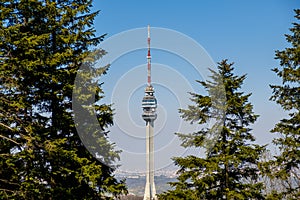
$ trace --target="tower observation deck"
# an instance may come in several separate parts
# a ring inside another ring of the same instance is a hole
[[[148,25],[148,45],[147,64],[148,84],[146,88],[145,89],[145,96],[143,97],[142,104],[143,112],[142,116],[146,123],[146,183],[144,196],[144,200],[157,200],[156,193],[156,191],[154,181],[154,143],[153,139],[154,135],[153,133],[154,127],[154,121],[157,117],[156,111],[157,105],[157,103],[156,99],[154,95],[154,88],[152,87],[151,80],[151,65],[150,42],[150,28]]]
[[[152,86],[150,85],[151,86],[147,86],[145,90],[145,95],[142,101],[143,114],[142,115],[143,119],[147,122],[148,121],[154,121],[157,117],[156,110],[157,106],[157,102],[155,97],[154,96],[154,90]]]

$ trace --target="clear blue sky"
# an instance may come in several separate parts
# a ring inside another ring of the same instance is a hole
[[[261,116],[253,128],[253,132],[259,144],[267,144],[271,142],[273,136],[269,132],[276,122],[285,115],[275,103],[268,100],[271,95],[269,84],[275,84],[281,82],[270,69],[278,65],[278,61],[274,60],[275,50],[282,50],[290,45],[285,41],[284,34],[288,33],[292,23],[295,19],[293,9],[299,8],[299,2],[295,0],[253,0],[249,1],[231,0],[216,0],[164,1],[152,0],[146,1],[96,0],[93,8],[101,11],[95,22],[96,30],[98,35],[107,33],[107,40],[116,34],[132,29],[145,27],[149,24],[153,27],[160,27],[174,30],[189,36],[203,47],[216,63],[224,59],[235,63],[235,71],[237,75],[248,74],[242,89],[247,93],[252,93],[250,100],[254,106],[254,111]],[[121,155],[122,170],[133,171],[138,170],[142,171],[145,167],[144,151],[145,151],[144,140],[136,135],[143,135],[145,132],[129,133],[143,128],[144,123],[141,118],[141,100],[143,96],[143,86],[134,81],[143,77],[146,83],[146,72],[144,77],[134,76],[146,63],[146,50],[139,50],[123,55],[112,63],[107,75],[103,79],[104,83],[105,101],[113,103],[117,113],[121,103],[126,107],[130,120],[123,123],[132,123],[137,129],[130,130],[131,124],[124,128],[116,120],[116,125],[111,130],[111,139],[119,149],[125,151]],[[173,133],[179,130],[175,127],[181,126],[177,110],[181,106],[178,98],[181,94],[180,85],[163,87],[160,83],[163,79],[171,78],[178,80],[185,79],[194,91],[201,92],[194,80],[199,79],[192,70],[185,70],[190,65],[176,56],[157,50],[152,51],[152,62],[155,63],[153,75],[157,83],[156,94],[160,108],[159,113],[162,117],[156,121],[157,133],[155,140],[157,152],[156,157],[156,168],[162,168],[171,163],[170,157],[182,155],[183,150],[176,146],[179,144]],[[116,102],[111,102],[113,93],[120,81],[123,87],[133,88],[128,98],[120,99]],[[168,69],[165,74],[159,64],[167,66],[163,69]],[[173,90],[174,86],[180,90]],[[181,66],[186,66],[184,70]]]

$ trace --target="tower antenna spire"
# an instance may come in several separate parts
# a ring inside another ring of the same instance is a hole
[[[148,64],[147,70],[148,82],[148,86],[151,86],[151,60],[150,45],[150,39],[151,41],[150,36],[150,25],[148,25],[148,47],[147,62],[147,66]]]

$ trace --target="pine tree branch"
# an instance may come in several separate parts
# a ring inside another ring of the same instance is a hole
[[[19,143],[12,139],[7,137],[0,134],[0,137],[4,139],[8,140],[18,145],[21,145]],[[12,131],[14,130],[10,127],[0,122],[0,125]]]
[[[14,140],[11,139],[5,136],[1,135],[0,136],[0,137],[10,141],[18,145],[21,145],[19,143]]]
[[[19,186],[19,184],[10,182],[10,181],[2,179],[0,179],[0,181],[1,181],[8,184],[13,185]],[[4,189],[2,189],[2,190],[6,190]],[[1,188],[0,189],[1,191]]]
[[[12,131],[14,130],[10,127],[0,122],[0,125]]]
[[[7,192],[14,193],[15,191],[7,189],[1,188],[0,189],[1,190]]]

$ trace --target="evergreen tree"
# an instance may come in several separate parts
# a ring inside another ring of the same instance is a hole
[[[245,94],[239,90],[245,78],[245,75],[239,77],[233,74],[233,64],[224,60],[218,64],[218,72],[212,71],[211,81],[197,81],[209,92],[208,96],[192,93],[192,100],[194,104],[189,106],[188,109],[181,109],[182,118],[188,121],[204,125],[211,120],[216,124],[207,128],[202,127],[199,131],[189,134],[178,134],[183,141],[183,147],[191,146],[199,149],[205,147],[206,151],[204,157],[194,155],[190,155],[186,157],[178,157],[174,158],[175,164],[179,167],[178,174],[178,181],[170,183],[174,189],[166,192],[159,196],[162,199],[183,199],[187,200],[202,199],[264,199],[262,194],[263,184],[258,181],[259,172],[258,167],[259,156],[264,151],[265,147],[254,144],[255,139],[251,133],[250,125],[254,123],[258,116],[253,113],[253,106],[249,103],[248,99],[251,94]],[[209,143],[206,138],[210,135],[215,135]]]
[[[74,115],[72,108],[72,93],[74,81],[78,70],[87,56],[93,54],[92,46],[96,45],[103,40],[104,35],[97,37],[92,23],[98,12],[91,12],[92,0],[8,0],[0,2],[0,115],[0,199],[101,199],[105,198],[109,199],[126,191],[124,182],[116,180],[113,174],[114,169],[99,162],[94,156],[89,153],[81,141],[76,131],[73,119]],[[112,123],[112,108],[108,105],[99,103],[94,106],[100,125],[103,130]],[[104,144],[108,152],[108,159],[112,162],[118,158],[118,152],[114,150],[114,146],[107,141],[107,135],[97,137],[94,147]],[[104,51],[95,52],[91,63],[102,56]],[[96,100],[101,100],[103,93],[100,87],[96,91]],[[99,69],[102,74],[106,72],[107,67]],[[96,135],[94,131],[89,135]]]
[[[267,174],[271,175],[271,177],[276,179],[282,183],[285,189],[278,191],[274,191],[270,198],[277,199],[278,197],[286,199],[300,199],[300,26],[299,22],[293,24],[293,28],[290,29],[293,35],[286,35],[286,39],[292,46],[282,51],[276,51],[276,59],[280,60],[280,68],[274,68],[273,70],[282,80],[282,85],[271,85],[273,92],[271,99],[280,105],[283,109],[289,113],[289,117],[281,120],[275,126],[271,131],[272,132],[280,135],[280,137],[274,138],[273,143],[279,148],[280,152],[279,155],[275,156],[275,159],[265,163],[265,167],[267,167]],[[300,20],[300,9],[295,10],[297,20]]]

